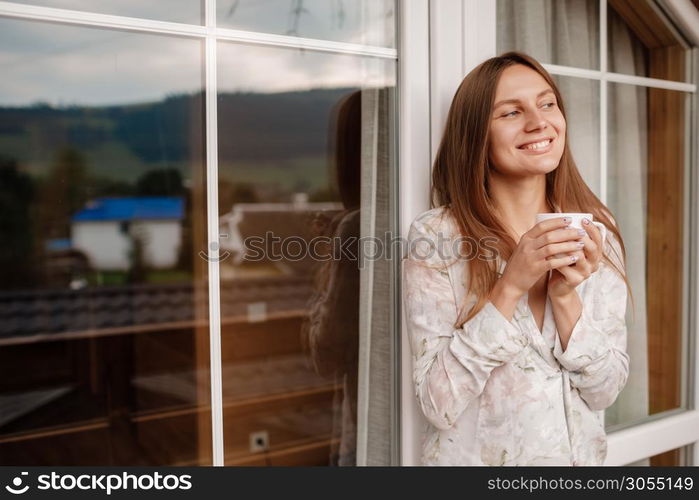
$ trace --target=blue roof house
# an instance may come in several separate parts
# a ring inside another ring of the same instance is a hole
[[[131,253],[134,241],[137,237],[144,243],[143,254],[144,264],[154,269],[166,269],[176,266],[181,241],[182,223],[184,216],[184,204],[182,198],[172,197],[127,197],[122,198],[101,198],[90,201],[85,207],[71,217],[71,238],[73,247],[85,253],[94,269],[103,270],[128,270],[131,263]]]

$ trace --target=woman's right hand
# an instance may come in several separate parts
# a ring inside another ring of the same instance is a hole
[[[582,239],[586,233],[580,229],[567,227],[570,223],[569,217],[544,220],[522,235],[518,244],[508,262],[501,278],[502,285],[519,296],[523,295],[548,271],[574,264],[579,257],[575,252],[581,252],[583,247]]]

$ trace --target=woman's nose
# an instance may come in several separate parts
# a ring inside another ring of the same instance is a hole
[[[527,131],[531,131],[535,130],[544,129],[547,127],[547,123],[542,114],[538,110],[533,110],[527,113],[527,119],[525,125]]]

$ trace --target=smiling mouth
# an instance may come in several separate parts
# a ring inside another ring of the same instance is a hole
[[[554,139],[550,138],[551,139],[547,139],[537,142],[533,143],[529,143],[518,147],[518,149],[525,150],[534,151],[544,149],[548,147],[552,143]]]

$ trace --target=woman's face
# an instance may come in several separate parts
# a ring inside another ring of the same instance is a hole
[[[557,167],[563,153],[565,142],[566,123],[562,113],[558,107],[556,98],[552,89],[540,74],[526,66],[518,64],[504,70],[498,83],[490,123],[490,164],[500,173],[506,175],[532,175],[548,173]]]

